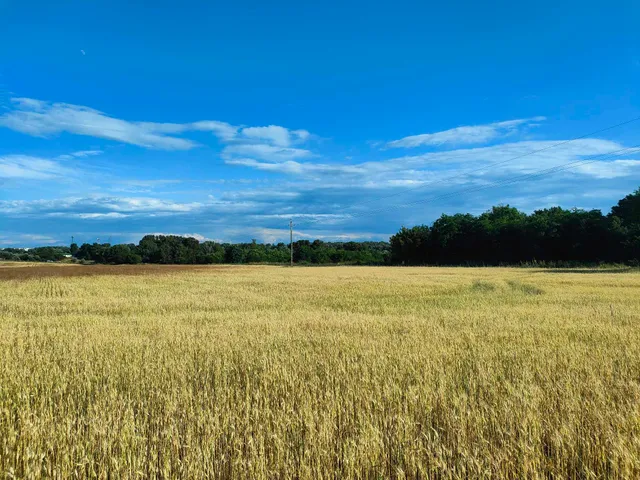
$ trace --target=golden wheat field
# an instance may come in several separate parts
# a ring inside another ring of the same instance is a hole
[[[640,478],[640,274],[630,271],[440,268],[304,267],[156,267],[0,266],[0,477],[5,478],[301,478]]]

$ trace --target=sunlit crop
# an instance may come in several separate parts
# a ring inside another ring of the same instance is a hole
[[[507,269],[332,267],[324,268],[248,267],[227,268],[8,266],[0,271],[0,478],[432,478],[640,478],[640,274],[629,271],[562,271]],[[75,276],[79,268],[92,275]]]

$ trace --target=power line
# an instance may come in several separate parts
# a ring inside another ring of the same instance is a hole
[[[432,185],[438,184],[507,163],[555,148],[594,135],[627,125],[640,120],[639,116],[623,122],[598,130],[550,145],[543,148],[500,161],[471,170],[457,174],[435,181],[427,182],[414,187],[406,188],[399,192],[384,196],[378,197],[362,202],[350,205],[350,207],[365,205],[377,201],[394,197]],[[112,128],[81,123],[56,122],[51,126],[60,125],[85,127],[100,131],[100,130],[124,133],[123,129]],[[411,205],[428,200],[426,199],[389,207],[385,209],[371,211],[360,215],[348,214],[350,218],[357,218],[363,216],[374,214],[379,212]],[[180,134],[189,129],[187,127],[182,131],[161,131],[155,132],[161,136],[163,135]],[[297,226],[318,223],[322,219],[312,219],[298,224]],[[124,122],[130,125],[140,127],[139,123],[145,122],[129,122],[124,120],[112,119],[116,121]],[[572,162],[566,165],[583,162],[590,159],[584,159]],[[500,185],[496,183],[479,189],[489,188]],[[462,191],[444,195],[454,195],[468,191],[463,189]],[[33,126],[41,126],[27,122],[22,125]],[[610,152],[608,155],[616,152]],[[586,163],[592,163],[591,160]],[[625,148],[618,151],[626,150]]]
[[[405,188],[401,191],[389,195],[377,197],[366,201],[350,205],[350,207],[355,207],[365,205],[374,202],[406,194],[406,193],[420,189],[430,185],[439,184],[451,180],[462,177],[481,171],[504,164],[558,147],[582,139],[608,131],[617,128],[621,127],[640,120],[640,116],[591,132],[538,149],[487,165],[437,180],[424,183],[414,187]],[[306,224],[316,223],[321,220],[311,220],[303,223]],[[453,159],[455,157],[450,157],[444,161]]]
[[[429,197],[402,204],[393,205],[379,209],[358,214],[349,214],[350,219],[358,218],[377,214],[396,209],[414,205],[430,201],[436,201],[466,193],[470,193],[487,189],[494,188],[550,174],[603,160],[627,155],[633,150],[639,150],[640,144],[620,149],[591,157],[570,162],[534,172],[517,176],[509,179],[505,179],[485,185],[476,186],[456,191]],[[315,221],[308,221],[307,224],[316,223]]]
[[[520,175],[515,177],[494,182],[487,185],[481,185],[457,191],[417,200],[398,205],[394,205],[380,209],[352,216],[349,218],[357,218],[374,214],[427,202],[428,201],[435,201],[459,195],[463,193],[470,193],[487,189],[499,187],[519,182],[526,180],[551,174],[603,160],[624,156],[630,153],[631,150],[639,150],[640,144],[636,145],[588,158],[574,161],[552,167],[527,174]]]

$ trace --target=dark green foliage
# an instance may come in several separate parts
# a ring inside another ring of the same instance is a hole
[[[86,243],[81,245],[74,257],[80,260],[91,261],[98,263],[106,263],[106,254],[108,250],[111,246],[110,244],[100,244],[96,243],[90,244]]]
[[[201,243],[199,248],[198,261],[197,263],[202,264],[216,264],[225,263],[225,248],[221,245],[217,243],[210,241],[206,241]]]
[[[244,263],[245,257],[245,253],[243,249],[242,249],[240,245],[229,245],[225,250],[225,259],[226,263],[234,263],[232,264]]]
[[[618,204],[612,208],[611,215],[619,218],[625,226],[640,226],[640,188],[633,193],[628,195],[617,203]]]
[[[624,250],[626,258],[632,258],[640,262],[640,188],[633,193],[620,200],[617,205],[613,207],[610,216],[609,216],[613,225],[614,234],[618,244]]]
[[[136,251],[135,245],[126,245],[115,245],[108,248],[104,253],[104,258],[106,263],[117,264],[136,264],[141,263],[142,259],[140,255]]]
[[[329,263],[338,264],[365,265],[382,265],[388,263],[389,259],[389,244],[386,242],[325,242],[318,240],[311,242],[307,240],[301,240],[294,243],[294,262],[304,264],[325,264]],[[285,262],[289,260],[288,246],[285,246],[286,256]]]
[[[425,225],[410,228],[402,227],[398,233],[390,238],[391,252],[391,259],[392,263],[419,264],[425,264],[429,262],[428,255],[430,251],[428,243],[430,239],[430,231],[429,227]]]
[[[537,210],[529,216],[510,206],[497,206],[477,217],[469,214],[443,215],[430,226],[420,226],[409,229],[403,227],[397,234],[391,237],[392,262],[396,264],[415,265],[425,264],[468,265],[534,264],[540,262],[546,264],[581,264],[611,262],[636,263],[640,260],[640,190],[620,201],[607,217],[598,210],[563,209],[559,207]]]
[[[198,239],[193,238],[183,237],[179,236],[147,235],[138,243],[137,252],[145,263],[176,264],[196,264],[201,257]]]
[[[20,261],[43,262],[52,262],[61,260],[65,258],[65,255],[70,255],[70,251],[69,247],[63,246],[56,246],[54,247],[38,247],[29,249],[15,248],[10,248],[0,249],[0,260]]]

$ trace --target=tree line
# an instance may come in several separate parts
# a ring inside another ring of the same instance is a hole
[[[618,202],[607,216],[598,210],[565,209],[558,207],[537,210],[529,215],[509,206],[497,206],[478,216],[467,214],[443,215],[430,225],[420,225],[409,228],[402,228],[386,242],[332,242],[300,240],[293,243],[293,262],[301,264],[408,265],[489,265],[539,263],[552,265],[569,264],[589,264],[607,262],[640,264],[640,188]],[[147,235],[137,244],[73,244],[69,247],[40,247],[27,250],[12,248],[0,249],[0,260],[31,261],[59,261],[70,256],[78,261],[114,264],[156,263],[161,264],[201,264],[288,263],[290,259],[290,245],[283,243],[274,244],[250,243],[221,243],[171,235]]]
[[[0,259],[19,261],[58,261],[70,256],[77,261],[111,264],[132,264],[145,263],[168,264],[206,264],[289,263],[291,254],[289,243],[263,244],[254,240],[250,243],[219,243],[211,241],[200,242],[194,238],[170,235],[147,235],[137,244],[84,243],[80,246],[73,244],[69,247],[44,247],[26,250],[11,248],[0,250]],[[300,240],[293,243],[293,261],[302,264],[334,264],[381,265],[389,263],[389,242],[331,242]]]
[[[29,249],[17,248],[8,248],[0,249],[0,260],[11,261],[44,262],[50,261],[53,262],[63,260],[66,256],[71,254],[71,249],[67,246],[56,246],[52,247],[38,247]]]
[[[430,226],[425,225],[403,228],[390,239],[391,251],[390,260],[391,264],[418,265],[489,265],[535,263],[559,264],[563,262],[581,264],[607,262],[638,263],[640,259],[640,189],[619,201],[606,216],[599,210],[564,209],[559,207],[536,210],[530,216],[510,206],[497,206],[478,216],[467,214],[443,215]]]

